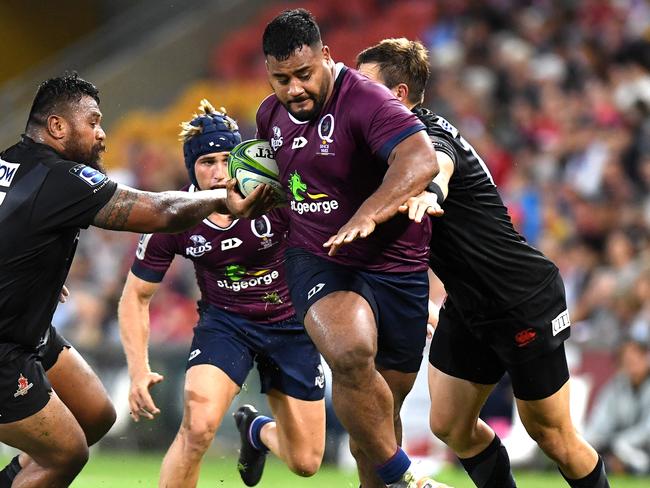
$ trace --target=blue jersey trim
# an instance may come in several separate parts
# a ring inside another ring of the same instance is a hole
[[[131,272],[137,277],[145,281],[153,283],[160,283],[165,275],[165,271],[157,271],[152,269],[145,266],[137,260],[133,264],[131,268]]]
[[[378,152],[378,156],[382,158],[385,161],[387,161],[389,156],[392,151],[398,144],[411,135],[419,131],[426,130],[426,128],[422,123],[409,127],[387,141]]]

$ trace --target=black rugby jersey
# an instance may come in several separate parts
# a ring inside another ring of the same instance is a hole
[[[535,294],[554,278],[559,269],[539,251],[530,245],[514,228],[510,217],[485,164],[477,153],[448,121],[425,108],[418,108],[413,111],[425,125],[436,150],[448,154],[454,163],[454,172],[450,180],[448,196],[442,205],[444,216],[432,218],[432,233],[430,263],[431,268],[444,284],[448,294],[456,306],[469,316],[480,313],[511,308]]]
[[[75,252],[80,229],[88,227],[97,213],[114,194],[117,184],[97,170],[83,164],[66,160],[49,146],[37,143],[24,135],[21,141],[0,154],[0,344],[0,358],[14,346],[36,347],[48,328]]]

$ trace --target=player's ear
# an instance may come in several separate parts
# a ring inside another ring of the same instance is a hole
[[[395,89],[396,98],[401,102],[406,104],[408,100],[409,90],[408,85],[404,83],[399,83]]]
[[[46,124],[48,133],[55,139],[62,139],[67,134],[69,127],[68,122],[62,117],[58,115],[51,115],[47,117],[47,122]]]
[[[329,61],[331,58],[331,56],[329,48],[326,44],[322,48],[322,52],[324,60]]]

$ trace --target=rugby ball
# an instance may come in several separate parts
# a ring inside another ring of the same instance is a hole
[[[239,189],[244,197],[248,196],[259,184],[267,184],[275,189],[279,197],[284,199],[284,191],[278,179],[279,173],[277,165],[274,157],[274,153],[268,141],[259,139],[251,139],[243,142],[234,147],[231,151],[228,158],[228,174],[230,178],[236,178]]]

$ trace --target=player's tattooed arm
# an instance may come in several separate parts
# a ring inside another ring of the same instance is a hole
[[[191,193],[174,191],[155,193],[141,191],[119,184],[113,196],[94,218],[93,225],[107,229],[147,233],[156,232],[179,232],[196,224],[213,212],[228,213],[228,208],[222,193],[213,190]]]

